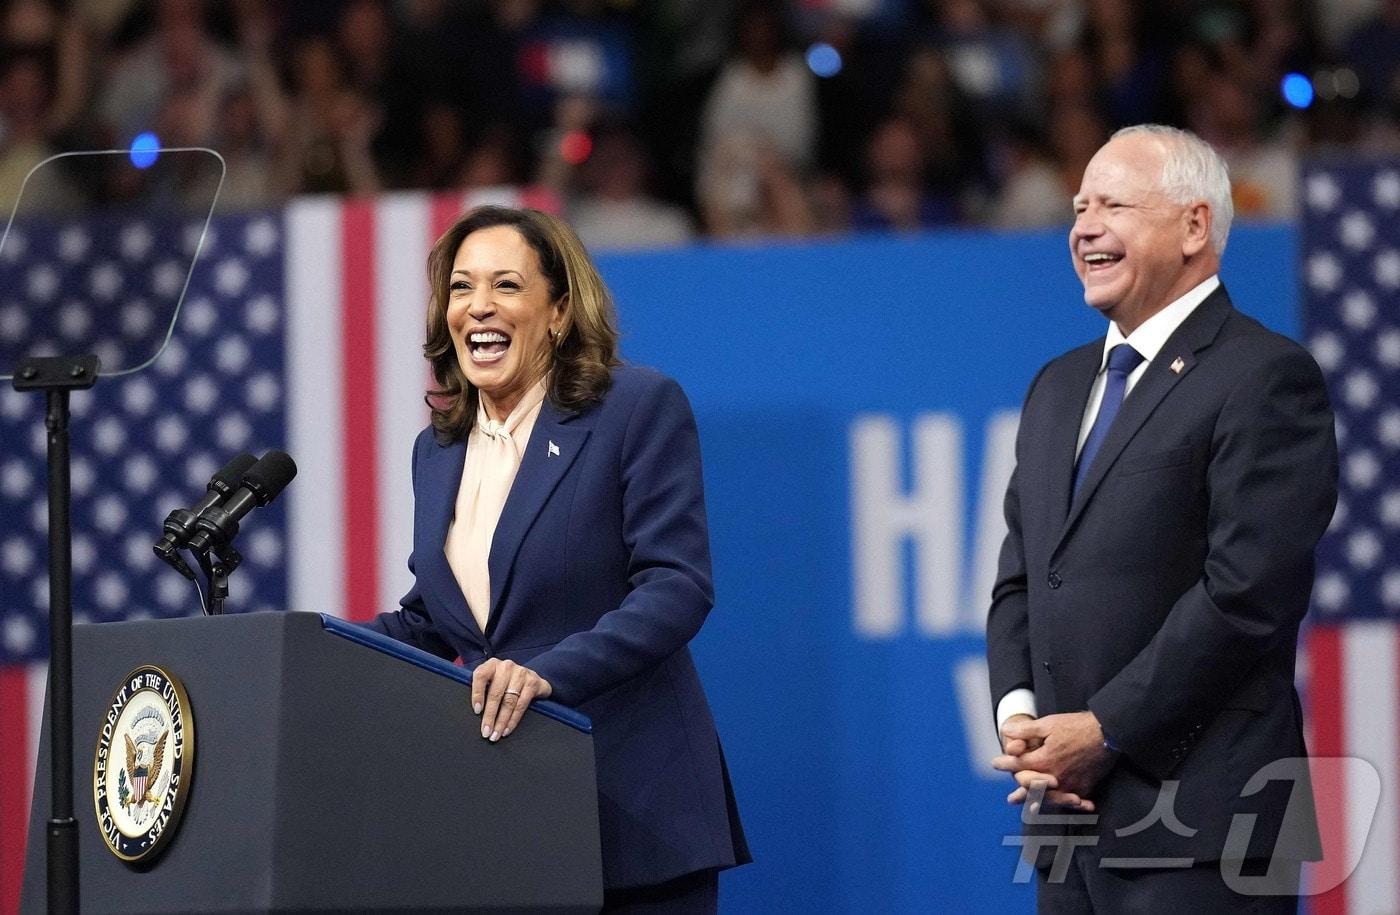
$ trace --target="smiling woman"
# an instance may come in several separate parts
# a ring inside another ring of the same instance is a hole
[[[688,646],[714,604],[698,435],[688,400],[675,382],[656,372],[620,363],[611,298],[586,252],[569,226],[542,212],[489,207],[474,210],[455,223],[434,246],[427,263],[431,290],[424,350],[439,386],[426,395],[434,416],[414,446],[414,586],[395,612],[381,614],[370,627],[473,669],[472,703],[484,739],[497,743],[530,723],[522,714],[536,697],[576,706],[593,720],[606,912],[658,905],[675,912],[714,912],[717,905],[718,871],[750,860],[718,737]]]

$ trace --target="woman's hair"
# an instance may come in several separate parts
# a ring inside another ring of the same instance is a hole
[[[464,438],[475,423],[479,393],[463,373],[447,321],[450,279],[456,255],[463,241],[475,231],[498,226],[513,227],[536,253],[552,302],[560,302],[563,321],[550,358],[549,397],[557,408],[576,413],[600,401],[611,383],[611,368],[621,363],[617,355],[617,335],[612,300],[600,275],[574,231],[560,219],[538,210],[483,205],[464,214],[436,241],[428,257],[427,267],[430,290],[424,352],[439,388],[427,391],[425,398],[432,411],[432,425],[439,435],[453,441]]]

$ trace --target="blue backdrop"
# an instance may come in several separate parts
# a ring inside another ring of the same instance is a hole
[[[718,603],[695,648],[720,727],[756,862],[723,878],[723,911],[1028,911],[1032,893],[1012,880],[1017,852],[1001,838],[1017,832],[1016,813],[1003,802],[1011,784],[985,764],[995,748],[982,654],[987,577],[1000,531],[999,512],[1015,412],[1036,369],[1054,355],[1104,333],[1103,320],[1083,304],[1062,232],[995,236],[976,233],[794,245],[701,248],[671,253],[601,257],[599,263],[617,298],[627,357],[674,374],[690,394],[701,426]],[[1275,329],[1296,336],[1298,324],[1295,232],[1283,227],[1237,227],[1222,274],[1237,305]]]

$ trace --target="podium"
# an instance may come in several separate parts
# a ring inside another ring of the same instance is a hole
[[[514,734],[493,744],[480,738],[479,718],[471,711],[469,675],[458,667],[367,630],[318,614],[289,612],[87,625],[74,627],[74,776],[82,911],[124,913],[479,911],[589,912],[603,904],[593,747],[588,719],[554,703],[534,702]],[[94,809],[95,755],[110,703],[129,672],[153,664],[183,681],[194,738],[182,815],[158,858],[133,865],[114,856],[104,841]],[[44,828],[49,795],[50,724],[46,713],[34,788],[21,912],[45,912]]]

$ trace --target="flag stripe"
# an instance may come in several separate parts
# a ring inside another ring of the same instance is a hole
[[[1312,736],[1311,753],[1317,757],[1337,758],[1344,755],[1342,650],[1340,629],[1328,627],[1312,627],[1307,636],[1309,714]],[[1346,862],[1345,787],[1339,766],[1313,766],[1313,785],[1323,847],[1323,860],[1309,867],[1310,883],[1336,887],[1311,899],[1312,915],[1344,915],[1347,911],[1347,885],[1339,882]]]
[[[1354,800],[1365,795],[1349,787],[1347,797],[1354,802],[1346,804],[1348,848],[1362,848],[1360,863],[1348,881],[1349,909],[1354,912],[1395,912],[1400,909],[1394,866],[1397,856],[1395,764],[1400,757],[1394,732],[1400,717],[1397,713],[1396,642],[1394,625],[1377,621],[1348,626],[1343,635],[1345,683],[1344,694],[1350,697],[1364,697],[1365,701],[1346,701],[1344,709],[1347,755],[1368,761],[1381,775],[1380,800],[1375,810]]]
[[[295,201],[288,207],[286,223],[285,270],[287,285],[285,314],[288,352],[302,356],[288,359],[284,388],[288,413],[287,430],[289,448],[299,466],[298,478],[288,490],[290,543],[294,561],[288,563],[289,609],[344,614],[345,560],[337,533],[344,529],[343,450],[341,380],[343,373],[340,327],[333,301],[341,290],[342,262],[340,243],[339,201],[329,198],[310,198]]]
[[[376,358],[379,402],[383,408],[378,419],[378,485],[380,494],[379,597],[374,613],[394,609],[413,581],[405,563],[412,548],[413,509],[410,481],[410,446],[427,421],[428,411],[423,401],[425,364],[422,354],[428,288],[424,266],[429,243],[430,198],[424,194],[398,194],[382,198],[376,226],[378,325]]]
[[[371,200],[357,199],[344,202],[342,214],[342,319],[341,338],[344,368],[342,380],[344,444],[345,556],[345,618],[363,621],[374,616],[379,593],[378,492],[378,395],[375,377],[377,331],[375,241],[376,212]]]
[[[27,669],[23,667],[0,668],[0,736],[0,773],[6,773],[0,780],[0,889],[0,912],[18,911],[29,807],[30,784],[35,760],[35,748],[31,741],[29,722],[30,714]]]

